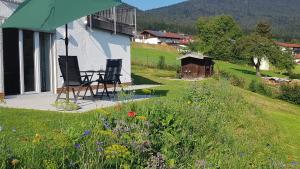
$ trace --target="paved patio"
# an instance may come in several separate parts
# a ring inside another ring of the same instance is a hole
[[[15,108],[30,109],[41,110],[54,111],[58,111],[55,107],[51,105],[55,102],[56,98],[57,95],[52,93],[44,93],[40,94],[29,94],[25,95],[7,96],[5,100],[6,103],[1,103],[0,106],[2,107]],[[119,101],[112,96],[110,100],[106,97],[105,97],[101,100],[97,98],[94,100],[88,98],[84,100],[80,98],[77,103],[81,108],[75,112],[84,112],[99,108],[111,107],[112,106],[116,105],[121,101]],[[157,87],[159,85],[133,85],[135,86],[130,86],[124,89],[127,90],[131,90],[131,91],[135,90],[151,88]],[[143,95],[135,95],[133,99],[134,101],[138,101],[151,98],[149,97],[151,96]],[[116,89],[120,91],[120,88]]]

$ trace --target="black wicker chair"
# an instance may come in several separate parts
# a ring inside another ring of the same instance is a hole
[[[90,79],[88,75],[86,75],[82,76],[78,65],[78,61],[77,56],[68,56],[68,83],[67,85],[66,72],[66,56],[59,56],[59,58],[58,60],[64,82],[62,88],[59,93],[56,100],[57,101],[59,100],[64,90],[67,90],[67,86],[71,89],[74,96],[74,100],[76,103],[80,93],[80,90],[81,92],[82,88],[85,88],[85,94],[83,95],[83,99],[84,99],[86,95],[88,90],[90,90],[93,99],[94,97],[94,95],[92,87],[91,88],[92,81],[90,81]],[[77,94],[75,94],[75,88],[78,88],[78,90]]]
[[[110,97],[109,92],[107,86],[107,85],[111,84],[114,88],[113,93],[114,97],[116,94],[116,88],[118,84],[121,84],[120,78],[121,74],[122,64],[122,59],[109,59],[107,60],[106,69],[104,75],[100,73],[99,76],[98,80],[95,82],[98,82],[97,89],[97,94],[98,92],[100,83],[101,84],[103,84],[103,90],[101,95],[101,99],[104,95],[105,92],[107,96],[109,99]]]

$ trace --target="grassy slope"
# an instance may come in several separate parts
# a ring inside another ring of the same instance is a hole
[[[294,105],[280,100],[274,99],[264,96],[245,90],[237,88],[239,89],[246,99],[246,100],[255,105],[262,111],[265,118],[273,125],[277,126],[278,134],[281,140],[282,144],[284,150],[286,150],[286,155],[289,161],[300,161],[300,125],[300,106]],[[178,95],[185,91],[183,86],[188,82],[179,81],[167,80],[163,78],[159,78],[160,74],[172,76],[174,76],[173,72],[165,71],[157,71],[153,69],[147,69],[135,66],[135,74],[140,75],[159,83],[163,84],[163,86],[158,88],[158,90],[168,90],[168,96],[170,97]],[[227,67],[231,67],[234,65],[228,64]],[[233,67],[243,67],[237,65]],[[255,77],[248,76],[250,79]],[[221,64],[226,64],[225,62]]]
[[[35,133],[40,133],[44,136],[49,135],[55,136],[59,132],[61,128],[68,128],[72,127],[76,130],[83,131],[87,129],[89,122],[95,119],[95,114],[96,110],[88,113],[80,114],[64,114],[52,112],[41,111],[23,110],[8,109],[0,108],[0,126],[3,126],[5,130],[1,133],[11,136],[11,142],[18,143],[18,141],[22,141],[22,139],[33,138]],[[240,90],[248,101],[258,106],[262,111],[264,116],[271,124],[265,127],[274,126],[274,125],[278,126],[278,133],[281,139],[282,144],[281,145],[285,149],[290,161],[300,161],[300,143],[296,140],[300,140],[299,128],[300,116],[300,107],[281,101],[272,99],[253,93],[241,89]],[[138,66],[133,66],[133,73],[134,71],[136,81],[141,85],[147,79],[146,83],[158,83],[162,85],[156,89],[156,92],[162,96],[169,97],[173,97],[181,95],[186,87],[191,82],[171,80],[167,78],[175,77],[175,72],[145,68]],[[16,133],[12,132],[12,129],[16,129]]]
[[[297,65],[294,70],[294,73],[300,74],[300,65]]]
[[[4,131],[0,133],[11,136],[12,142],[17,142],[23,140],[18,136],[33,138],[36,133],[41,133],[44,135],[56,135],[61,128],[68,127],[73,127],[73,128],[83,132],[88,124],[88,122],[95,119],[94,114],[96,110],[89,113],[79,114],[64,114],[52,112],[42,111],[23,110],[0,108],[0,126],[4,127]],[[300,161],[300,137],[300,106],[296,106],[283,101],[273,99],[240,89],[239,88],[248,101],[258,106],[262,111],[265,116],[270,122],[270,124],[278,126],[278,135],[280,136],[282,144],[290,161]],[[146,68],[138,66],[133,66],[134,79],[136,84],[159,84],[163,85],[156,89],[157,93],[166,97],[172,97],[180,95],[184,92],[188,82],[172,80],[168,80],[168,78],[174,78],[176,73],[173,71],[166,71]],[[228,68],[229,70],[231,67],[246,68],[243,66],[238,66],[222,62],[223,68]],[[245,74],[250,79],[256,77],[250,74]],[[241,71],[231,70],[241,74]],[[16,129],[16,133],[12,132],[12,129]]]
[[[275,99],[273,99],[254,93],[244,90],[240,89],[245,96],[248,101],[253,103],[258,106],[270,121],[278,126],[278,132],[281,137],[286,151],[291,161],[295,160],[300,162],[300,142],[297,140],[300,140],[300,107],[286,102]],[[238,76],[245,78],[246,82],[246,87],[252,80],[259,79],[255,75],[255,71],[252,67],[245,65],[238,65],[220,61],[216,61],[215,69],[223,70],[228,71]],[[168,89],[173,89],[175,90],[170,90],[169,94],[171,95],[176,92],[182,92],[182,89],[177,88],[183,84],[176,84],[179,82],[169,81],[165,81],[161,83],[166,84]],[[154,79],[158,81],[163,79],[158,79],[151,73],[157,72],[147,73],[151,70],[144,69],[136,69],[139,67],[135,67],[136,70],[139,70],[135,73],[148,77],[150,79]],[[262,74],[267,76],[286,77],[286,76],[280,74],[272,71],[262,71]],[[134,54],[136,50],[143,51],[144,54],[147,55],[147,53],[151,53],[155,50],[146,50],[136,46],[133,50],[133,57],[138,57]],[[293,73],[300,73],[300,65],[297,65]],[[155,52],[162,51],[161,49],[156,49]],[[175,61],[175,56],[170,55],[170,60],[172,56]]]
[[[222,70],[233,73],[234,74],[240,77],[243,77],[246,81],[246,87],[252,80],[256,80],[260,78],[256,76],[256,74],[255,70],[251,66],[245,65],[239,65],[226,62],[222,61],[216,61],[215,70]],[[286,76],[276,73],[272,71],[263,71],[261,72],[263,76],[281,77],[286,77]]]
[[[152,65],[156,66],[158,63],[160,55],[161,56],[165,56],[165,60],[167,65],[171,65],[171,66],[175,65],[179,65],[179,61],[176,60],[176,59],[179,55],[175,49],[168,47],[157,47],[157,45],[150,45],[140,44],[134,43],[132,46],[132,60],[134,64],[139,64]]]
[[[243,91],[245,97],[249,102],[253,103],[262,110],[270,121],[278,126],[278,132],[282,142],[283,142],[284,147],[283,147],[290,161],[300,161],[300,141],[299,143],[300,137],[300,106],[294,105],[280,100],[274,99],[244,90],[239,89]]]

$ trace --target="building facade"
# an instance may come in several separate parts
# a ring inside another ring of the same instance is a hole
[[[295,62],[299,64],[300,64],[300,44],[295,44],[285,43],[277,42],[277,45],[279,45],[283,51],[290,50],[291,50],[295,58]]]
[[[4,29],[0,28],[0,95],[2,99],[6,95],[15,95],[33,93],[50,92],[55,93],[62,85],[63,81],[58,64],[58,55],[65,55],[65,45],[63,40],[65,31],[63,26],[52,32],[39,32],[31,30],[11,29]],[[121,6],[115,8],[100,12],[88,17],[83,17],[68,24],[69,26],[69,36],[70,40],[69,49],[69,54],[78,57],[80,70],[94,70],[105,69],[106,59],[123,59],[121,82],[126,83],[131,83],[131,65],[130,50],[131,38],[134,34],[136,22],[135,21],[135,9],[125,6]],[[21,2],[16,0],[0,0],[0,23],[3,23],[11,15]]]

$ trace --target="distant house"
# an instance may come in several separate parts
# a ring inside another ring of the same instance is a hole
[[[58,62],[58,55],[65,55],[65,45],[61,38],[64,38],[64,27],[62,26],[51,32],[40,32],[33,30],[11,29],[6,29],[0,28],[0,99],[7,95],[21,95],[31,93],[35,93],[50,92],[55,93],[62,86],[63,80],[61,77]],[[135,9],[125,5],[126,6],[120,6],[93,14],[91,17],[83,17],[74,21],[69,23],[69,34],[70,38],[69,53],[71,55],[77,56],[79,61],[80,70],[94,70],[105,69],[107,59],[123,59],[122,82],[131,82],[131,58],[130,49],[131,42],[135,29]],[[24,0],[0,0],[0,24],[4,22],[18,7]]]
[[[182,45],[186,45],[189,44],[192,39],[192,37],[190,36],[186,36],[182,34],[173,33],[169,32],[162,31],[144,30],[140,35],[136,37],[135,42],[150,44],[162,44],[162,43],[174,46]]]
[[[280,46],[284,51],[289,49],[290,50],[293,52],[295,59],[296,63],[300,64],[300,44],[294,44],[286,43],[276,42],[276,44]]]
[[[191,53],[184,55],[177,59],[180,60],[181,60],[181,77],[185,79],[195,79],[200,78],[209,77],[213,75],[214,63],[211,58],[208,57],[203,55],[203,54],[194,53]]]

